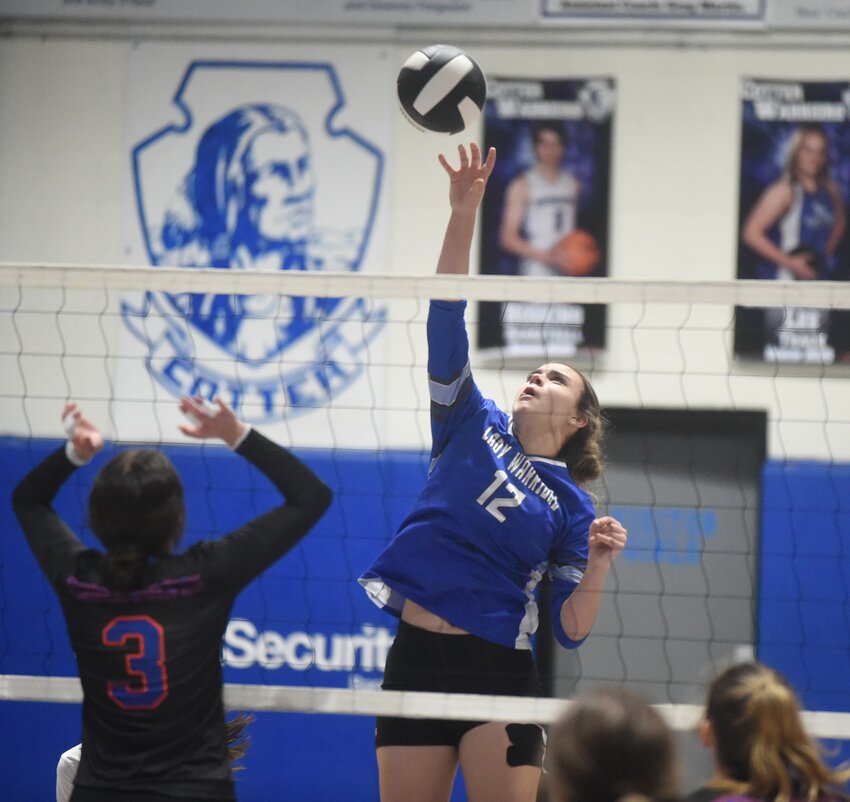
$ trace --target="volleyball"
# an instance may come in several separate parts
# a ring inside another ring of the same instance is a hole
[[[570,276],[583,276],[591,273],[598,263],[601,255],[598,244],[592,234],[585,230],[576,229],[561,239],[555,246],[556,251],[561,258],[561,272]]]
[[[478,64],[467,54],[456,47],[438,44],[418,50],[407,59],[400,70],[397,81],[398,98],[405,117],[418,129],[449,134],[459,134],[479,117],[486,98],[486,79]]]

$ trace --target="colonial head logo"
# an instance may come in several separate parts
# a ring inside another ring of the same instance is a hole
[[[273,272],[283,270],[358,270],[366,253],[380,190],[384,157],[378,149],[352,130],[334,124],[345,103],[332,65],[196,62],[190,66],[173,100],[183,117],[179,124],[167,124],[132,150],[138,212],[148,256],[154,265]],[[148,348],[148,370],[172,394],[222,395],[250,422],[269,421],[325,405],[363,374],[367,346],[383,325],[383,309],[368,308],[362,299],[178,293],[147,293],[141,306],[122,305],[126,325]]]

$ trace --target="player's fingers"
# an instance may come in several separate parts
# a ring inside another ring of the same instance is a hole
[[[443,154],[439,154],[438,157],[440,163],[449,176],[453,176],[455,172],[453,168],[452,168]]]
[[[73,438],[77,429],[79,420],[82,415],[75,404],[66,405],[66,410],[61,420],[62,426],[68,438]]]
[[[202,395],[196,395],[192,396],[183,396],[181,399],[181,409],[191,410],[191,411],[195,412],[204,410],[204,401]]]
[[[488,151],[487,156],[482,169],[484,169],[488,177],[491,174],[496,162],[496,151],[495,147],[490,147]]]
[[[476,168],[480,166],[481,160],[481,155],[479,147],[476,142],[471,142],[469,147],[471,159],[471,164]]]
[[[192,437],[202,437],[203,428],[209,424],[210,417],[204,407],[193,399],[185,396],[181,401],[180,406],[181,411],[194,426],[190,431],[186,431],[182,428],[183,424],[178,424],[182,431]]]
[[[458,149],[460,161],[460,165],[461,169],[465,168],[469,166],[469,157],[466,150],[465,146],[462,144],[458,144]]]
[[[481,170],[484,174],[485,179],[489,178],[496,164],[496,148],[491,148],[487,152],[487,159],[481,166]]]
[[[589,540],[592,543],[606,546],[615,550],[621,550],[625,547],[626,539],[603,534],[596,534]]]

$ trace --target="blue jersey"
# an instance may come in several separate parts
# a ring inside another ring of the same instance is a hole
[[[793,188],[792,204],[770,234],[772,241],[787,254],[801,248],[805,248],[815,252],[828,262],[832,261],[826,256],[826,246],[835,224],[836,210],[834,198],[825,187],[820,187],[813,192],[808,192],[797,183]],[[757,278],[790,280],[793,276],[789,271],[772,263],[761,261],[758,267]]]
[[[587,563],[588,531],[595,514],[589,495],[574,484],[564,461],[527,455],[514,435],[511,418],[482,396],[471,375],[463,315],[466,302],[432,302],[428,319],[429,371],[431,403],[432,447],[429,477],[420,496],[394,538],[359,581],[376,604],[399,616],[406,598],[480,638],[512,648],[528,649],[539,620],[534,590],[547,572],[553,580],[553,618],[558,642],[571,649],[581,643],[570,639],[560,626],[559,609],[581,579]]]

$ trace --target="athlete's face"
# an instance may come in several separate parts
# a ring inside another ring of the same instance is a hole
[[[513,406],[513,417],[521,430],[528,432],[532,429],[539,431],[548,430],[555,436],[558,442],[564,442],[578,429],[586,425],[587,420],[579,411],[579,406],[585,387],[582,377],[572,368],[567,365],[558,363],[547,363],[530,373],[516,396]]]
[[[827,144],[823,137],[815,133],[809,133],[803,136],[796,154],[796,170],[799,177],[815,178],[820,174],[827,162],[828,155]]]
[[[543,130],[538,133],[534,148],[538,162],[542,165],[553,168],[557,168],[560,164],[563,158],[565,150],[564,144],[554,131]]]
[[[308,147],[300,132],[294,130],[289,132],[267,132],[259,135],[254,141],[248,155],[248,202],[257,231],[266,239],[274,241],[297,241],[306,238],[312,226],[313,216],[313,199],[315,184]]]

